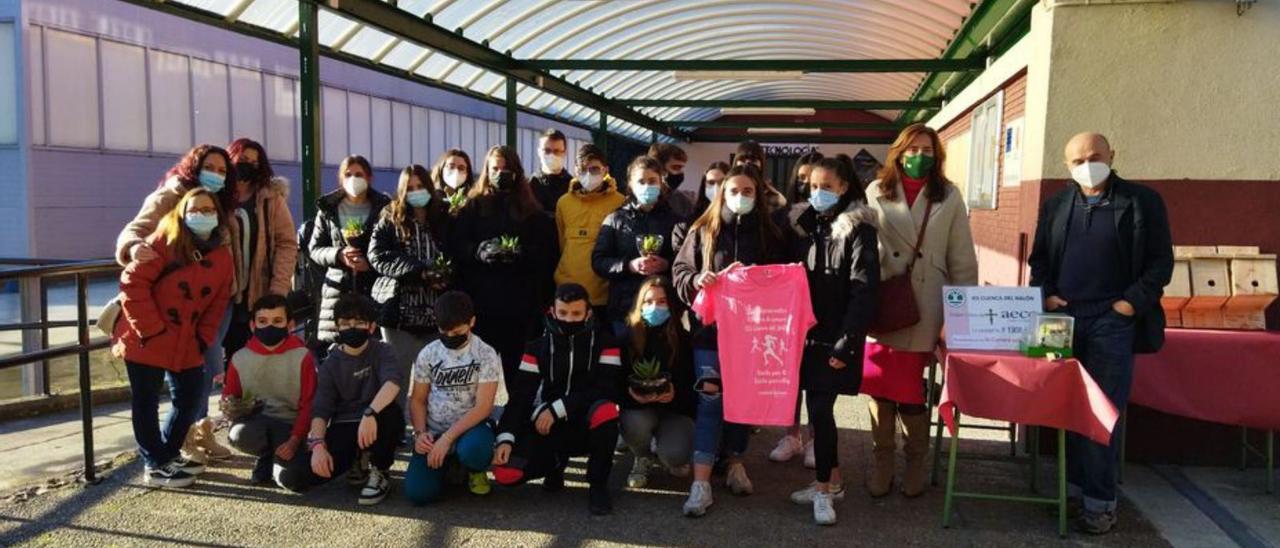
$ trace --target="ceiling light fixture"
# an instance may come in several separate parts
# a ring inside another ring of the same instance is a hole
[[[772,107],[731,107],[729,108],[721,108],[719,113],[723,116],[743,115],[752,116],[769,116],[773,115],[784,116],[812,116],[816,114],[815,108],[794,108]]]
[[[821,135],[823,131],[819,128],[781,128],[759,127],[757,128],[747,128],[747,134],[777,134],[800,135]]]
[[[673,71],[673,78],[677,81],[714,81],[735,80],[758,81],[789,81],[800,80],[804,77],[805,73],[801,71],[678,71]]]

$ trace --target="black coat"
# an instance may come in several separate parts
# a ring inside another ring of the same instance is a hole
[[[367,254],[370,234],[380,216],[383,209],[391,201],[390,196],[369,188],[367,195],[371,208],[365,221],[366,235],[353,242],[348,242],[343,233],[339,217],[338,208],[345,195],[344,191],[338,190],[322,196],[317,202],[318,213],[313,228],[309,250],[312,261],[327,269],[322,287],[318,326],[318,340],[331,343],[337,331],[333,315],[333,307],[340,295],[346,292],[355,291],[368,296],[378,276],[372,269],[357,275],[343,267],[340,257],[342,250],[350,244]]]
[[[1170,282],[1173,266],[1172,243],[1167,211],[1161,196],[1150,188],[1124,180],[1113,171],[1109,179],[1111,198],[1114,209],[1124,273],[1129,283],[1122,296],[1136,309],[1134,351],[1138,353],[1154,353],[1163,345],[1166,319],[1160,303],[1164,287]],[[1028,262],[1031,272],[1031,285],[1041,287],[1045,297],[1057,295],[1057,282],[1063,265],[1062,261],[1069,221],[1075,197],[1080,192],[1077,185],[1071,184],[1068,188],[1050,197],[1040,208],[1034,244]]]
[[[679,219],[664,200],[660,202],[649,212],[641,210],[633,197],[628,199],[623,206],[606,217],[598,234],[592,253],[592,267],[595,273],[609,282],[608,314],[611,319],[623,318],[632,308],[639,288],[646,277],[629,270],[627,264],[640,256],[637,238],[652,234],[662,236],[663,243],[658,255],[670,264],[675,259],[675,250],[671,243],[672,230]]]
[[[381,326],[403,329],[426,328],[434,330],[435,325],[433,321],[426,325],[407,325],[405,319],[415,316],[419,312],[403,310],[411,306],[402,297],[409,292],[425,293],[427,308],[433,303],[437,292],[429,287],[424,274],[434,268],[434,260],[443,253],[441,235],[447,234],[445,224],[449,218],[442,208],[433,210],[433,218],[424,226],[412,219],[407,221],[408,240],[403,239],[397,232],[395,225],[384,215],[372,232],[368,253],[370,264],[379,276],[372,288],[371,297],[383,306],[379,322]]]
[[[563,169],[557,174],[545,174],[540,171],[532,176],[529,181],[536,199],[547,214],[554,218],[558,201],[568,190],[572,177],[567,170]]]
[[[508,207],[506,194],[495,194],[470,200],[450,229],[452,255],[462,288],[471,296],[478,317],[491,317],[498,321],[507,317],[527,326],[542,315],[550,304],[553,272],[557,255],[555,224],[545,215],[533,214],[522,220],[514,218]],[[519,236],[521,252],[515,262],[487,264],[479,260],[477,253],[482,242],[505,235]]]
[[[551,329],[544,335],[528,343],[519,368],[509,382],[508,388],[510,396],[498,426],[498,443],[512,442],[525,424],[531,421],[544,410],[551,409],[559,421],[579,421],[587,417],[594,405],[602,401],[617,403],[618,399],[619,377],[623,375],[620,349],[612,337],[593,326],[573,336],[556,333]]]
[[[816,324],[808,333],[801,373],[802,387],[806,390],[834,391],[845,394],[857,394],[861,384],[864,343],[870,323],[874,317],[880,273],[876,213],[861,202],[853,202],[835,215],[821,215],[806,203],[792,209],[791,226],[795,232],[796,258],[805,265]],[[828,363],[831,357],[846,363],[846,368],[832,369]]]
[[[696,380],[692,359],[692,350],[689,333],[676,323],[677,338],[673,355],[671,343],[666,335],[666,325],[655,328],[645,326],[646,332],[645,342],[643,351],[637,353],[633,348],[631,340],[632,332],[630,328],[624,331],[619,341],[623,354],[624,374],[620,376],[621,407],[629,409],[659,409],[668,410],[693,418],[695,414],[697,405],[697,393],[694,388]],[[655,403],[639,404],[632,399],[627,391],[629,384],[628,380],[635,362],[640,359],[658,359],[661,363],[661,371],[669,375],[675,392],[673,400],[666,404]],[[673,317],[667,322],[678,322],[678,318]]]

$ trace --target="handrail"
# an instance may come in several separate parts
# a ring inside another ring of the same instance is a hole
[[[0,281],[25,278],[63,276],[83,274],[102,274],[115,272],[122,268],[112,259],[102,259],[69,263],[50,264],[9,270],[0,270]]]

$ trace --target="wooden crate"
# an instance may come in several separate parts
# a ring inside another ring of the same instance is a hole
[[[1231,329],[1261,330],[1266,328],[1265,311],[1278,296],[1276,261],[1276,254],[1256,254],[1251,256],[1236,255],[1230,261],[1231,296],[1223,308],[1224,327]]]
[[[1217,254],[1217,246],[1174,246],[1174,257],[1180,259],[1189,259],[1196,256],[1213,256]]]
[[[1165,287],[1161,303],[1165,313],[1168,327],[1182,327],[1182,310],[1192,296],[1189,259],[1181,258],[1175,258],[1173,267],[1173,271],[1170,283]]]
[[[1229,258],[1215,255],[1201,255],[1193,254],[1188,256],[1191,285],[1191,296],[1182,309],[1181,320],[1182,327],[1197,328],[1225,328],[1223,308],[1231,296],[1229,269]]]
[[[1219,255],[1234,256],[1238,255],[1255,256],[1259,255],[1261,251],[1259,246],[1236,246],[1220,245],[1216,247],[1216,253]]]

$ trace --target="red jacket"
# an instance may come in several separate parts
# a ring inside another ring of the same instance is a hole
[[[152,236],[147,241],[159,257],[145,262],[131,261],[121,274],[122,317],[115,327],[113,339],[113,354],[128,361],[173,371],[179,371],[202,366],[204,351],[214,340],[229,303],[230,287],[233,277],[233,258],[226,245],[216,245],[199,260],[174,269],[172,252],[162,239]]]

